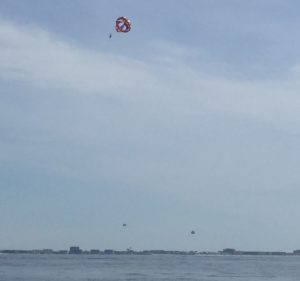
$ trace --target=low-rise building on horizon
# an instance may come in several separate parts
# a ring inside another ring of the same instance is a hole
[[[83,251],[79,248],[81,247],[75,246],[71,246],[69,250],[69,254],[81,254],[82,252]]]

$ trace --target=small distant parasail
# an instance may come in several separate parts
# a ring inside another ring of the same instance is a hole
[[[118,17],[116,21],[115,28],[117,32],[128,33],[131,29],[131,24],[130,20],[123,16],[119,17]]]

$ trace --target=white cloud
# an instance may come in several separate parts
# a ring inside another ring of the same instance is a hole
[[[300,99],[298,92],[298,65],[293,68],[289,77],[279,81],[245,81],[209,75],[205,73],[205,68],[189,67],[188,60],[198,56],[198,52],[187,47],[172,44],[165,42],[154,42],[153,46],[157,49],[155,56],[162,58],[159,63],[149,55],[144,61],[120,56],[112,53],[98,52],[77,47],[43,30],[32,26],[22,27],[8,22],[0,21],[0,78],[5,79],[11,79],[25,82],[35,87],[48,89],[61,90],[68,93],[105,95],[110,94],[130,97],[156,104],[156,99],[165,104],[167,110],[182,112],[195,112],[202,110],[221,112],[233,115],[244,116],[258,121],[267,122],[273,125],[298,131],[295,125],[300,123],[300,115],[299,111]]]
[[[81,93],[92,93],[116,91],[121,88],[128,92],[133,87],[139,87],[139,82],[155,84],[155,79],[147,70],[147,66],[141,62],[110,54],[98,53],[81,49],[71,45],[40,29],[33,27],[25,28],[1,21],[0,24],[0,36],[1,40],[0,49],[0,74],[1,78],[20,80],[27,82],[35,86],[40,87],[68,90]]]

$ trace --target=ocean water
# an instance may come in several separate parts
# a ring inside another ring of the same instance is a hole
[[[261,281],[269,280],[282,281],[300,281],[300,257],[292,256],[200,256],[152,255],[127,255],[121,256],[109,255],[14,255],[0,254],[0,281],[7,281],[110,281],[132,281],[136,280],[141,281],[173,281],[177,280],[184,281]]]

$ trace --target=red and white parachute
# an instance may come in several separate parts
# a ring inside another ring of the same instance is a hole
[[[128,32],[131,30],[131,24],[130,20],[125,17],[121,16],[122,17],[118,17],[116,21],[115,28],[117,32],[127,33]]]

